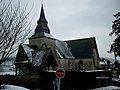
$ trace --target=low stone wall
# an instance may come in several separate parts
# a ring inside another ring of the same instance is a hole
[[[70,71],[66,71],[65,73],[65,77],[61,79],[61,89],[89,89],[96,88],[102,86],[110,85],[112,80],[112,76],[111,71],[90,71],[84,72],[86,71],[82,72]],[[31,89],[36,89],[40,88],[42,90],[50,90],[54,88],[53,82],[56,78],[55,73],[53,72],[42,72],[38,75],[19,75],[21,76],[10,75],[0,76],[0,82],[5,84],[9,84],[21,86]],[[100,80],[95,77],[108,77],[107,82],[106,84],[106,79],[103,78]]]

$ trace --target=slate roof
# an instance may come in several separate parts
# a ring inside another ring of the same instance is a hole
[[[30,63],[34,66],[37,66],[44,65],[46,61],[47,55],[53,55],[53,53],[50,48],[40,49],[37,47],[37,45],[20,44],[19,48],[15,61],[15,63]],[[55,46],[56,44],[55,50],[59,56],[59,58],[63,58],[67,59],[65,58],[70,59],[74,59],[74,58],[71,52],[70,52],[66,42],[61,41],[59,40],[55,40]]]
[[[56,47],[56,52],[59,54],[60,58],[73,59],[74,59],[74,58],[68,47],[67,43],[59,40],[56,40],[56,44],[57,48]]]
[[[95,37],[92,37],[90,38],[78,39],[74,40],[64,41],[68,44],[68,48],[69,47],[71,52],[75,59],[91,58],[92,58],[93,51],[93,47],[96,51],[98,59],[99,57],[99,56],[96,42]]]
[[[48,55],[52,55],[52,52],[50,48],[45,48],[47,49],[43,49],[35,51],[32,52],[32,65],[35,66],[41,66],[39,65],[44,66],[45,63]]]

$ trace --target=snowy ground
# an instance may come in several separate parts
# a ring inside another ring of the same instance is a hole
[[[1,85],[2,87],[2,89],[0,89],[1,90],[31,90],[23,87],[13,85],[9,85],[3,84]]]
[[[114,86],[105,86],[107,87],[102,87],[94,89],[91,90],[120,90],[120,87]]]
[[[23,87],[12,85],[10,85],[2,84],[2,87],[3,89],[0,89],[1,90],[31,90]],[[120,87],[114,86],[105,86],[107,87],[102,87],[94,89],[91,90],[120,90]],[[37,89],[35,90],[39,90],[41,89]],[[3,87],[4,87],[5,88],[3,88]],[[88,90],[89,90],[89,89],[88,88]]]

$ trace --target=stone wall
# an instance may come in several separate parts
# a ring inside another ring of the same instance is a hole
[[[85,71],[81,72],[73,71],[65,71],[65,75],[61,80],[61,88],[62,90],[69,89],[75,89],[79,90],[83,89],[87,90],[85,89],[89,89],[98,88],[96,87],[111,85],[112,77],[111,71],[107,70],[102,71],[98,70],[100,71],[88,71],[90,72]],[[34,75],[21,75],[17,76],[13,75],[4,75],[0,76],[0,82],[1,84],[5,84],[16,85],[28,88],[28,89],[32,89],[49,90],[53,90],[54,87],[53,82],[56,79],[55,72],[41,72],[40,74]],[[109,78],[107,79],[101,79],[100,83],[99,80],[95,78],[98,77],[102,77],[100,76],[105,76]]]

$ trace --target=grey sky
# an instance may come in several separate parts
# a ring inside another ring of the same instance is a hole
[[[112,21],[114,20],[113,14],[114,14],[119,11],[120,11],[120,0],[44,0],[43,3],[44,3],[44,7],[46,18],[47,18],[49,27],[51,31],[51,34],[56,38],[60,40],[69,40],[85,38],[92,37],[94,36],[96,39],[99,52],[100,56],[103,57],[112,57],[113,59],[113,54],[108,54],[107,51],[108,51],[113,40],[113,37],[111,37],[108,35],[111,30]],[[40,13],[41,4],[42,0],[25,0],[21,2],[24,3],[28,1],[29,1],[29,7],[30,7],[34,4],[31,15],[32,17],[34,14],[34,20],[33,18],[32,24],[37,24],[37,20],[39,19]]]

